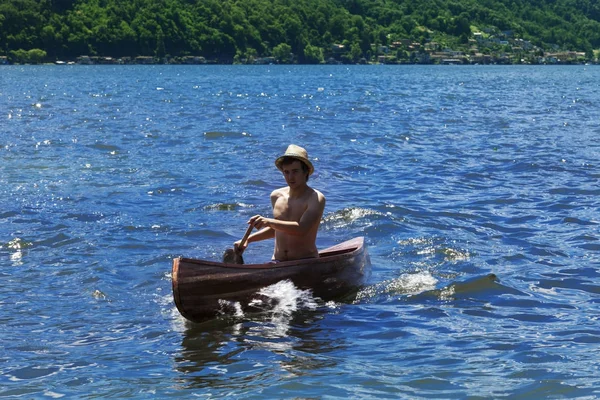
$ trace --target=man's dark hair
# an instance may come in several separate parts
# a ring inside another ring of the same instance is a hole
[[[309,179],[309,168],[305,163],[298,159],[294,157],[283,157],[282,162],[281,160],[281,165],[288,165],[294,162],[295,161],[299,161],[302,167],[302,171],[306,174],[306,181],[310,180]]]

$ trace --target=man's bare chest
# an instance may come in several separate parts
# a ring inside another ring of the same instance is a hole
[[[307,206],[306,202],[301,200],[291,198],[281,196],[283,197],[278,198],[274,205],[273,212],[273,217],[280,220],[291,221],[298,221],[302,216],[306,210]]]

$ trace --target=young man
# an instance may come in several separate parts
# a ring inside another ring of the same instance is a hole
[[[318,257],[318,250],[316,246],[316,238],[326,201],[322,193],[308,186],[307,182],[314,169],[305,149],[292,144],[288,146],[284,155],[276,159],[275,164],[282,173],[288,186],[273,191],[270,196],[273,210],[273,219],[258,215],[253,216],[247,223],[261,230],[252,234],[244,244],[241,240],[234,243],[236,249],[244,250],[249,243],[267,239],[275,238],[274,249],[272,260],[276,262],[308,258]]]

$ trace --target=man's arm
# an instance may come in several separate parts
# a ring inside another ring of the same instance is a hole
[[[245,243],[242,243],[240,239],[234,243],[234,249],[238,249],[244,251],[251,242],[255,242],[270,239],[275,237],[275,231],[271,227],[265,226],[257,226],[251,218],[247,223],[256,227],[257,229],[264,228],[264,229],[250,235]],[[274,190],[271,194],[270,199],[271,199],[272,207],[274,207],[276,201],[279,194],[278,190]]]
[[[265,228],[249,236],[248,241],[248,243],[253,242],[274,238],[275,234],[274,230],[271,228]]]
[[[238,249],[242,251],[246,249],[249,243],[254,242],[270,239],[275,237],[275,232],[272,228],[268,227],[257,232],[250,235],[245,243],[242,243],[240,239],[234,243],[234,249]]]
[[[300,236],[304,235],[309,232],[312,228],[320,222],[325,206],[325,198],[320,192],[316,191],[309,200],[306,211],[303,214],[299,221],[285,221],[272,218],[268,218],[258,215],[251,218],[250,223],[253,223],[255,227],[260,229],[265,227],[284,232],[291,235]],[[276,200],[272,200],[273,204]]]

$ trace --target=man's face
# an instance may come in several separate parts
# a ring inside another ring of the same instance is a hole
[[[306,172],[303,171],[302,164],[300,161],[294,160],[293,162],[282,165],[282,172],[287,183],[291,187],[296,187],[300,185],[306,184]]]

